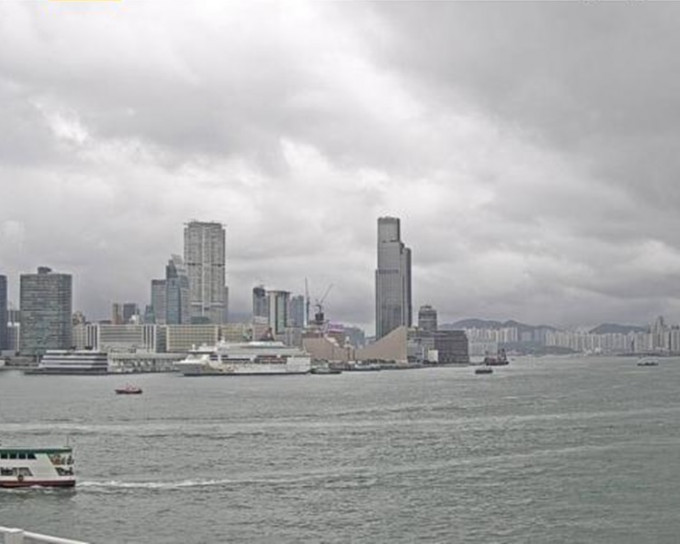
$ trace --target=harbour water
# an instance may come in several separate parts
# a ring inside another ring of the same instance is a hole
[[[486,376],[475,375],[473,367],[353,373],[326,376],[183,378],[170,374],[135,375],[133,382],[145,390],[141,396],[116,396],[113,390],[131,380],[129,376],[27,376],[15,371],[0,372],[0,444],[38,446],[71,444],[75,449],[79,481],[76,490],[0,490],[0,524],[103,544],[114,543],[368,542],[537,543],[677,543],[680,533],[680,359],[661,359],[658,367],[640,368],[632,358],[547,358],[520,358]]]

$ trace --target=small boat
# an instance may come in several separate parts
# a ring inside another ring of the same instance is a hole
[[[121,388],[116,388],[115,390],[116,394],[141,394],[143,390],[139,387],[130,385],[126,385],[125,387]]]
[[[642,360],[638,361],[637,366],[645,366],[643,367],[650,366],[658,366],[658,361],[654,359],[640,359]]]
[[[310,371],[311,374],[323,375],[340,374],[343,372],[340,369],[328,366],[319,366],[317,367],[312,367]]]
[[[347,371],[379,371],[383,369],[380,363],[376,363],[357,362],[348,366]]]
[[[18,447],[1,447],[0,452],[0,488],[17,488],[37,486],[44,487],[74,487],[76,483],[72,447],[44,448]]]
[[[489,367],[481,367],[475,369],[475,374],[491,374],[493,373],[493,369]]]

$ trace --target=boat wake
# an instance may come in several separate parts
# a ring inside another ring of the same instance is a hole
[[[198,479],[194,480],[170,481],[138,482],[126,482],[114,480],[104,481],[83,481],[78,483],[78,488],[87,488],[107,490],[124,489],[170,490],[177,489],[227,486],[235,484],[235,480],[225,479]]]
[[[310,488],[324,487],[331,489],[345,489],[371,487],[377,483],[377,478],[365,475],[314,474],[306,474],[296,476],[263,478],[241,479],[191,479],[176,481],[121,481],[117,480],[97,481],[84,481],[78,482],[78,488],[102,492],[112,492],[130,490],[164,491],[197,489],[206,488],[237,488],[244,485],[248,486],[252,485],[297,488],[303,487]]]

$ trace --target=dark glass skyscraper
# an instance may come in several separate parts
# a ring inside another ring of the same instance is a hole
[[[177,255],[172,255],[166,266],[166,279],[156,279],[151,281],[151,305],[155,324],[191,324],[190,291],[186,268],[181,257]]]
[[[72,344],[72,276],[68,274],[53,273],[49,267],[39,267],[37,274],[21,274],[20,279],[20,305],[21,315],[20,350],[22,354],[34,356],[44,354],[47,349],[69,349]]]
[[[375,273],[376,289],[376,339],[381,338],[399,326],[411,326],[412,320],[411,287],[411,250],[405,246],[400,237],[400,219],[392,217],[380,217],[378,221],[377,268]]]
[[[189,282],[183,262],[180,256],[174,254],[166,267],[166,324],[187,324],[191,323],[189,299]]]

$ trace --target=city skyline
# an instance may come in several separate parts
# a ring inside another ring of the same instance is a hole
[[[442,323],[472,316],[572,327],[606,322],[649,323],[658,315],[680,322],[680,247],[677,186],[680,98],[673,92],[680,77],[675,56],[680,4],[490,3],[298,3],[284,5],[209,2],[170,9],[151,3],[36,3],[0,3],[0,95],[5,136],[0,136],[0,274],[7,276],[9,300],[18,308],[19,276],[43,265],[74,275],[74,306],[96,321],[109,315],[112,301],[149,302],[149,279],[163,277],[168,254],[182,254],[182,222],[195,218],[226,224],[226,272],[232,311],[248,312],[255,284],[302,294],[308,277],[312,300],[334,283],[324,309],[331,319],[372,329],[374,320],[374,220],[387,215],[401,218],[414,251],[412,308],[432,304]]]

